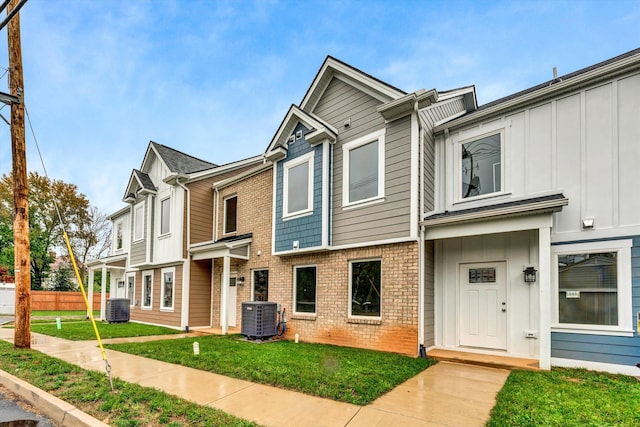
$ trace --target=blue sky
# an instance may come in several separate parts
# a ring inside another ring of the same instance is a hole
[[[640,47],[640,1],[401,1],[301,1],[29,0],[21,12],[21,23],[26,105],[51,178],[73,183],[100,209],[111,214],[125,205],[121,199],[132,169],[139,168],[150,139],[220,165],[263,153],[290,105],[299,103],[326,56],[331,55],[404,90],[431,89],[445,90],[475,84],[480,105],[550,79],[555,65],[561,75]],[[0,174],[11,171],[9,127],[0,121]],[[28,168],[42,173],[31,135],[27,134]],[[8,65],[6,27],[0,34],[0,67]],[[0,83],[0,90],[8,91],[6,76]],[[7,107],[0,114],[10,117]]]

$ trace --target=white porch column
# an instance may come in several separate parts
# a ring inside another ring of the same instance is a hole
[[[88,302],[87,317],[89,317],[92,312],[93,308],[93,303],[94,281],[94,271],[96,270],[90,269],[89,268],[88,281]]]
[[[550,227],[539,228],[538,249],[539,254],[538,279],[540,296],[539,341],[539,365],[541,369],[549,370],[551,367],[551,318],[552,314],[551,281],[551,276],[552,272],[551,265],[551,246]]]
[[[221,324],[222,334],[226,335],[228,332],[228,297],[229,291],[230,269],[230,256],[223,256],[223,271],[221,283],[221,300],[220,304],[221,320]]]
[[[102,266],[102,271],[101,284],[102,282],[101,291],[101,295],[100,316],[100,320],[106,320],[106,300],[107,278],[107,271],[106,266]]]

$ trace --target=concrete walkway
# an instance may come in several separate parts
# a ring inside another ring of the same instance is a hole
[[[495,403],[495,397],[509,374],[508,370],[441,362],[412,378],[370,404],[363,407],[267,386],[115,351],[107,350],[107,356],[112,368],[112,375],[129,382],[156,388],[199,404],[214,407],[242,418],[254,421],[265,426],[304,426],[308,425],[334,427],[417,426],[482,426],[488,420],[490,411]],[[32,348],[39,351],[85,368],[104,372],[104,363],[95,341],[76,342],[33,333]],[[0,329],[0,339],[13,340],[13,330]],[[139,341],[152,338],[104,340],[108,342]],[[155,339],[177,338],[178,336],[155,337]]]

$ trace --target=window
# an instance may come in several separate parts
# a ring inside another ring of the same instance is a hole
[[[343,206],[377,200],[384,197],[385,146],[385,130],[381,130],[344,144],[343,149]]]
[[[497,133],[463,143],[461,143],[461,197],[462,199],[500,192],[502,191],[502,133]]]
[[[116,250],[122,250],[123,248],[123,225],[122,221],[121,221],[116,224]]]
[[[160,235],[168,234],[170,232],[171,210],[171,202],[170,204],[171,199],[168,198],[161,201],[161,209],[160,216],[161,214],[160,227],[161,227],[160,231]]]
[[[142,277],[142,301],[141,308],[152,308],[153,282],[153,273],[150,271],[146,272],[143,272]]]
[[[226,234],[236,232],[237,214],[237,196],[232,196],[224,200],[224,233]]]
[[[630,240],[619,240],[619,241],[564,245],[554,246],[557,287],[557,324],[580,329],[623,329],[631,330],[631,269]]]
[[[139,204],[134,207],[134,240],[139,240],[143,239],[144,215],[144,204]]]
[[[354,316],[381,317],[381,260],[367,260],[365,261],[352,261],[350,264],[350,315]]]
[[[129,274],[128,276],[127,274],[126,289],[126,297],[130,302],[130,306],[134,306],[135,304],[135,274]]]
[[[313,212],[313,152],[288,162],[284,166],[283,217],[297,216]]]
[[[254,270],[253,275],[253,301],[268,301],[268,270]]]
[[[300,313],[316,313],[316,266],[298,266],[294,268],[294,300],[295,312]]]
[[[173,310],[174,306],[174,301],[175,281],[174,279],[175,271],[174,267],[169,269],[162,269],[161,302],[161,310]]]

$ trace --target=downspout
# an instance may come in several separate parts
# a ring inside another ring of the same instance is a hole
[[[424,346],[424,288],[425,284],[424,275],[424,228],[422,225],[419,230],[418,249],[418,355],[422,357]],[[414,112],[416,116],[418,126],[419,170],[418,176],[419,178],[418,187],[419,193],[418,197],[419,203],[419,208],[418,225],[423,217],[424,203],[424,131],[422,126],[419,114],[418,101],[416,100],[414,104]],[[426,357],[426,353],[423,355]]]
[[[218,187],[214,186],[213,188],[214,192],[213,205],[213,227],[212,238],[214,242],[217,241],[218,233],[218,215],[219,193]],[[211,283],[210,308],[210,326],[213,327],[213,317],[214,295],[214,261],[212,258],[211,263],[211,275],[210,279]]]
[[[186,261],[184,265],[182,285],[182,303],[181,324],[181,328],[188,332],[189,328],[188,324],[190,319],[188,318],[189,312],[190,290],[190,264],[191,260],[188,252],[190,243],[190,230],[191,226],[190,215],[190,191],[178,177],[176,180],[176,184],[184,190],[186,194],[186,202],[187,206],[186,213],[186,245],[187,257],[182,259]]]

